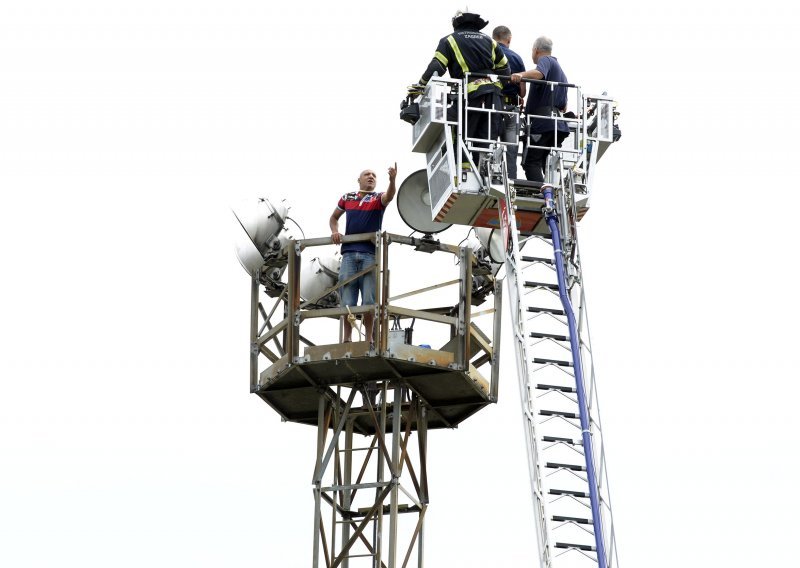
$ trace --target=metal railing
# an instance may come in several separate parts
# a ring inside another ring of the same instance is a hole
[[[333,245],[331,237],[291,240],[281,252],[287,258],[286,282],[282,292],[271,300],[272,306],[263,304],[258,282],[253,279],[251,309],[251,351],[250,384],[252,393],[260,389],[267,379],[291,365],[303,361],[302,345],[309,346],[342,342],[340,319],[351,314],[362,317],[369,313],[373,314],[375,324],[374,351],[378,354],[391,354],[390,331],[401,322],[426,322],[438,328],[432,335],[442,343],[432,349],[449,353],[447,364],[455,369],[480,373],[485,365],[491,365],[490,391],[496,400],[498,377],[498,362],[494,347],[499,338],[499,306],[493,305],[478,312],[475,316],[490,316],[486,324],[478,325],[473,319],[471,300],[473,296],[473,254],[470,248],[387,233],[366,233],[343,236],[342,243],[371,242],[375,244],[376,264],[317,294],[318,298],[303,298],[300,293],[302,253],[310,249]],[[449,280],[438,280],[439,270],[435,283],[415,289],[394,293],[391,287],[389,245],[405,246],[427,253],[451,255],[457,259],[457,273]],[[314,303],[320,298],[338,291],[345,285],[369,271],[373,272],[376,285],[375,304],[319,308]],[[442,294],[447,288],[456,292],[442,306]],[[495,285],[495,305],[500,301],[499,286]],[[334,320],[337,324],[338,333],[330,324]],[[323,324],[312,326],[311,321]]]

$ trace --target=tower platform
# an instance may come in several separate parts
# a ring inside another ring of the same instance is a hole
[[[346,387],[383,381],[399,382],[412,390],[430,410],[427,420],[427,428],[453,428],[491,402],[489,382],[470,363],[468,371],[456,368],[455,353],[405,344],[394,346],[383,352],[371,350],[367,341],[340,344],[320,345],[306,348],[303,356],[290,363],[287,355],[279,359],[261,373],[257,384],[252,390],[286,420],[314,426],[318,425],[319,392],[327,392],[329,400],[342,409],[346,404],[334,387]],[[376,423],[366,407],[362,413],[355,412],[354,431],[368,436],[376,433]],[[416,430],[418,425],[412,422],[411,429]],[[405,430],[407,425],[403,422],[401,429]]]

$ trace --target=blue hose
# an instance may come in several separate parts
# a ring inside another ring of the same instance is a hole
[[[559,294],[568,322],[570,344],[575,372],[580,421],[589,488],[590,501],[598,564],[599,568],[607,568],[606,556],[602,529],[598,490],[593,454],[593,448],[589,429],[590,425],[583,379],[583,374],[579,338],[574,314],[570,300],[567,294],[566,278],[564,272],[564,261],[559,229],[553,201],[553,187],[544,186],[543,191],[546,204],[547,222],[551,231],[555,257],[555,264],[558,282]]]

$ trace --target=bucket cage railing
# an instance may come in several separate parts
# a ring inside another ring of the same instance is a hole
[[[523,144],[522,156],[531,149],[543,149],[556,153],[566,167],[586,168],[592,159],[591,152],[595,144],[600,143],[595,159],[618,137],[614,99],[606,95],[586,95],[579,85],[530,79],[522,79],[529,85],[543,85],[551,91],[554,101],[557,88],[561,87],[567,90],[567,104],[565,108],[551,111],[550,116],[527,114],[524,108],[517,110],[487,107],[471,107],[465,85],[477,77],[485,77],[502,83],[511,80],[506,76],[471,73],[462,80],[433,76],[418,102],[420,118],[414,125],[413,151],[427,153],[427,164],[430,177],[435,179],[437,171],[443,175],[452,172],[456,190],[473,191],[474,186],[468,172],[475,172],[487,179],[492,172],[498,177],[502,169],[499,163],[504,160],[503,148],[519,142]],[[555,134],[560,125],[567,125],[568,135],[560,146],[543,146],[531,142],[530,134],[531,122],[550,121]],[[501,124],[503,117],[517,122],[520,139],[514,142],[503,141]],[[484,122],[485,128],[476,128],[476,121]],[[486,132],[484,136],[476,136],[476,130]],[[484,185],[492,185],[489,177]],[[451,163],[443,167],[445,160]]]

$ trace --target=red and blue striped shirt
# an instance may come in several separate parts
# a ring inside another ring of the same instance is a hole
[[[381,230],[383,214],[385,209],[381,199],[384,192],[373,192],[365,193],[354,191],[346,194],[341,197],[337,205],[338,209],[346,213],[346,222],[345,235],[353,234],[377,232]],[[341,248],[341,253],[352,252],[366,252],[375,254],[375,245],[371,242],[357,242],[355,243],[344,243]]]

